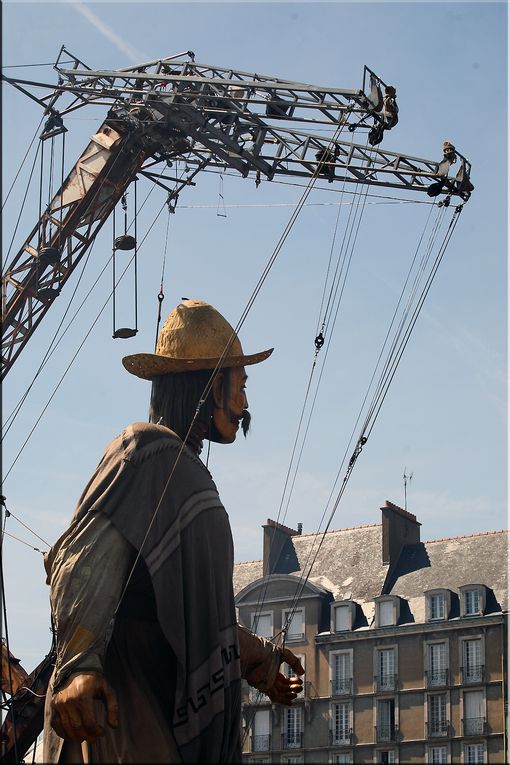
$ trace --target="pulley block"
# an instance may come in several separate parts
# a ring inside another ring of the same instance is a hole
[[[128,234],[124,234],[115,238],[114,245],[114,250],[121,250],[125,251],[134,250],[136,247],[136,241],[134,237]]]
[[[124,327],[126,328],[120,328],[115,330],[112,336],[115,339],[128,339],[135,336],[139,330],[130,328]]]

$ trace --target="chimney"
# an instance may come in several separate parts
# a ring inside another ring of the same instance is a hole
[[[300,532],[269,519],[263,526],[264,531],[263,538],[263,576],[277,573],[284,574],[298,571],[300,567],[292,539],[293,536],[297,536]]]
[[[383,564],[389,564],[390,569],[395,565],[402,549],[403,545],[418,544],[420,541],[420,528],[421,524],[417,521],[416,516],[410,513],[389,501],[385,501],[385,506],[381,508],[382,516],[382,556]]]

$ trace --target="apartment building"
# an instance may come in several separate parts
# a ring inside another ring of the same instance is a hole
[[[328,532],[317,553],[318,539],[269,520],[263,527],[263,560],[236,564],[233,577],[240,623],[267,637],[274,637],[288,624],[286,643],[301,659],[305,669],[304,692],[291,708],[272,705],[267,697],[245,687],[243,693],[243,762],[252,763],[507,763],[505,726],[506,688],[507,532],[492,532],[426,542],[420,541],[420,525],[415,516],[388,501],[382,509],[382,523]],[[315,555],[316,559],[310,577],[303,577]]]

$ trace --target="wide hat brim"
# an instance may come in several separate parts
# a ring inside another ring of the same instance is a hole
[[[274,349],[272,348],[255,354],[238,356],[227,356],[220,362],[220,358],[174,358],[158,354],[140,353],[127,356],[122,359],[123,365],[127,371],[143,379],[151,380],[160,375],[183,372],[215,369],[219,363],[220,368],[241,367],[259,363],[267,359],[272,353]]]

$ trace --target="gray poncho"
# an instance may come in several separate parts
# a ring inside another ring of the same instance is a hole
[[[229,521],[209,472],[192,452],[184,448],[167,487],[182,441],[166,427],[137,423],[128,427],[110,444],[79,501],[71,526],[51,549],[46,562],[57,635],[57,660],[46,704],[45,761],[57,762],[63,743],[49,725],[49,706],[52,695],[75,672],[102,671],[117,693],[119,704],[119,728],[106,727],[106,735],[89,745],[92,762],[240,762],[240,709],[241,678],[238,640],[232,584],[233,548]],[[114,622],[112,618],[142,542],[142,552]],[[79,746],[66,742],[66,761],[80,761]],[[154,512],[163,497],[155,518]]]

